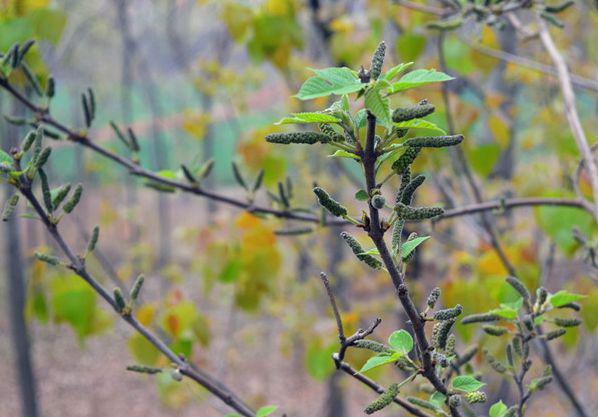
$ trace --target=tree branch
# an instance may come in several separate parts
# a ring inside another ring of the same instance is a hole
[[[539,36],[544,47],[550,56],[557,70],[560,86],[563,96],[565,107],[565,113],[578,148],[583,157],[585,166],[587,167],[593,196],[593,212],[596,222],[598,222],[598,165],[593,157],[591,149],[580,121],[576,106],[576,98],[572,86],[571,77],[566,62],[556,46],[544,20],[540,16],[536,16],[539,29]]]
[[[255,417],[255,413],[235,394],[221,383],[205,373],[196,371],[185,359],[179,356],[173,351],[161,340],[130,314],[122,314],[113,298],[105,288],[87,271],[84,259],[75,254],[74,250],[68,245],[60,233],[56,224],[52,222],[33,193],[30,181],[21,179],[18,189],[31,205],[42,221],[48,232],[58,245],[71,264],[67,266],[91,286],[113,309],[119,313],[124,320],[165,356],[178,367],[181,374],[186,376],[202,386],[244,417]]]

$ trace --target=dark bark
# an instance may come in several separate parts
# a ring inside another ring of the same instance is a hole
[[[21,408],[23,417],[38,417],[36,390],[36,382],[31,355],[31,345],[28,326],[25,317],[26,289],[26,281],[24,269],[18,213],[15,212],[9,221],[5,222],[2,226],[6,237],[4,247],[5,259],[7,263],[8,282],[7,303],[9,307],[9,319],[11,328],[13,349],[15,357],[15,365],[21,397]],[[18,137],[17,129],[10,126],[4,140],[4,148],[8,149],[18,143],[13,139]],[[7,186],[5,194],[7,198],[12,195],[13,190]],[[22,110],[21,106],[16,106],[12,114],[19,114]]]

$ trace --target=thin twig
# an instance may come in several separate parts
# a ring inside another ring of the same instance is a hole
[[[471,48],[481,53],[498,59],[507,62],[552,76],[557,77],[559,76],[557,68],[533,60],[529,58],[517,55],[504,51],[492,48],[472,42],[460,36],[459,40]],[[585,89],[594,92],[598,92],[598,81],[593,80],[579,76],[580,75],[571,74],[571,81],[576,87]]]
[[[29,202],[44,224],[48,232],[58,245],[70,263],[69,268],[85,281],[132,327],[172,362],[176,365],[181,374],[187,376],[219,398],[237,412],[246,417],[255,417],[255,413],[235,394],[220,382],[203,372],[197,372],[184,358],[179,356],[154,334],[144,326],[131,314],[122,314],[110,293],[87,271],[84,260],[76,254],[72,248],[68,245],[60,233],[56,224],[52,222],[32,191],[30,182],[19,185],[19,191]]]
[[[566,115],[577,146],[584,160],[584,164],[588,169],[593,198],[593,212],[595,220],[598,222],[598,165],[593,157],[591,149],[580,121],[576,105],[576,98],[572,86],[571,76],[566,63],[562,55],[557,48],[544,20],[538,15],[537,20],[541,42],[553,61],[554,64],[557,69],[559,81],[564,101]]]

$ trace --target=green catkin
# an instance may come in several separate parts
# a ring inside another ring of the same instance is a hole
[[[313,132],[294,132],[290,133],[275,133],[267,135],[265,138],[267,142],[278,144],[302,144],[329,143],[331,140],[330,136],[323,133]]]
[[[37,135],[36,131],[30,131],[26,136],[24,140],[23,141],[21,148],[22,148],[23,152],[28,152],[31,147],[35,141]]]
[[[33,73],[29,66],[27,65],[23,62],[21,66],[23,73],[35,92],[39,97],[43,96],[43,92],[39,83],[36,77]]]
[[[388,353],[392,352],[388,347],[381,343],[371,340],[366,339],[362,339],[354,342],[354,346],[358,348],[365,349],[378,353]]]
[[[446,355],[451,356],[455,355],[456,347],[456,338],[454,334],[450,334],[447,340],[445,351]]]
[[[452,328],[456,321],[454,320],[446,320],[435,324],[433,330],[432,338],[433,344],[436,348],[444,350],[446,346],[450,332]]]
[[[407,400],[409,402],[420,407],[434,411],[437,411],[437,406],[431,402],[414,397],[408,397]]]
[[[201,180],[207,178],[210,174],[214,166],[214,160],[212,159],[208,159],[210,160],[206,161],[197,174],[197,177]]]
[[[347,232],[343,232],[340,234],[343,239],[351,249],[358,259],[374,269],[380,269],[383,263],[371,255],[363,253],[364,249],[354,237]]]
[[[395,205],[395,210],[400,219],[411,221],[420,221],[434,218],[443,214],[445,210],[439,207],[411,207],[400,202]]]
[[[51,154],[52,150],[50,147],[47,147],[35,154],[28,169],[28,177],[32,180],[37,173],[45,164],[48,160]],[[37,146],[37,141],[36,144]]]
[[[46,96],[49,98],[53,98],[55,94],[55,88],[56,88],[55,84],[55,80],[53,77],[49,77],[47,82],[46,91]]]
[[[442,20],[430,22],[426,24],[426,28],[445,31],[456,29],[462,25],[463,21],[463,17],[457,17],[459,18],[448,20]]]
[[[137,300],[143,285],[145,279],[143,274],[140,274],[136,279],[133,284],[130,291],[129,295],[131,300],[135,301]]]
[[[543,305],[546,301],[547,300],[548,292],[546,288],[542,287],[541,287],[537,289],[536,294],[536,302],[538,306],[539,307]]]
[[[71,213],[78,204],[80,201],[81,196],[83,191],[83,187],[82,184],[78,184],[75,188],[75,189],[72,196],[69,201],[68,201],[64,204],[63,209],[65,213]]]
[[[523,299],[527,301],[530,299],[530,295],[528,290],[526,286],[521,281],[514,277],[511,276],[506,279],[507,283],[519,293]]]
[[[85,123],[85,124],[88,129],[91,125],[92,121],[92,117],[88,100],[87,96],[85,94],[81,94],[81,102],[83,110]]]
[[[313,191],[318,198],[320,205],[325,208],[333,215],[337,217],[341,217],[347,215],[347,209],[339,203],[330,197],[330,195],[320,187],[314,187]]]
[[[574,318],[555,318],[554,321],[555,324],[560,327],[566,327],[564,328],[571,327],[576,327],[578,326],[582,323],[580,319]]]
[[[536,391],[543,390],[551,381],[552,383],[553,377],[551,376],[545,376],[537,379],[532,382],[533,390]]]
[[[21,46],[19,54],[19,61],[22,61],[26,55],[29,51],[31,47],[35,44],[35,41],[33,40],[28,40]]]
[[[403,137],[408,133],[409,129],[407,128],[397,128],[396,126],[392,129],[391,133],[391,137],[394,139],[399,139]]]
[[[513,367],[514,366],[513,349],[512,345],[511,344],[507,344],[506,349],[506,354],[509,365]]]
[[[424,175],[417,175],[408,184],[403,191],[402,200],[401,202],[406,205],[410,205],[412,202],[414,194],[418,187],[422,185],[426,178]]]
[[[35,255],[36,258],[41,261],[47,263],[51,265],[56,266],[60,264],[60,261],[58,257],[53,256],[38,252],[36,252]]]
[[[376,195],[372,197],[371,202],[372,206],[377,209],[381,209],[385,207],[386,201],[384,197],[380,195]]]
[[[254,182],[254,184],[252,190],[254,193],[258,191],[261,187],[263,182],[265,172],[264,169],[260,169],[260,170]]]
[[[457,362],[458,366],[461,366],[469,362],[476,354],[478,350],[478,346],[473,345],[469,347],[459,356],[459,358]]]
[[[443,147],[454,146],[460,144],[463,140],[463,135],[450,135],[446,136],[422,137],[417,137],[409,139],[403,143],[404,146],[415,147],[427,147],[438,148]]]
[[[508,331],[506,328],[498,326],[490,325],[486,325],[482,327],[484,332],[489,335],[494,336],[501,336],[507,333]]]
[[[183,173],[183,174],[188,181],[193,184],[197,184],[197,180],[195,177],[187,167],[183,164],[181,164],[181,169]]]
[[[562,29],[565,27],[564,23],[557,18],[551,13],[545,12],[547,11],[542,11],[540,14],[541,17],[549,23],[556,27],[560,29]]]
[[[44,204],[49,213],[53,212],[52,198],[47,176],[44,170],[40,168],[39,173],[41,183],[42,193]]]
[[[370,67],[370,80],[375,81],[379,78],[380,74],[381,74],[384,61],[386,49],[386,45],[384,41],[379,43],[373,55]]]
[[[322,133],[330,137],[331,141],[336,142],[343,142],[345,137],[341,134],[336,132],[331,125],[326,123],[322,123],[318,125],[321,132]]]
[[[419,153],[420,153],[421,149],[420,147],[407,147],[404,153],[393,163],[391,167],[393,171],[395,171],[398,175],[402,175],[410,166],[415,160]]]
[[[283,183],[279,181],[277,185],[278,187],[278,193],[279,199],[283,205],[284,207],[289,208],[290,206],[290,202],[289,200]]]
[[[402,233],[405,224],[404,220],[398,219],[393,225],[391,236],[392,240],[392,247],[394,252],[397,253],[399,252]]]
[[[427,306],[431,309],[433,309],[441,294],[441,289],[438,287],[434,287],[431,291],[427,298]]]
[[[457,317],[462,313],[463,309],[461,305],[459,304],[458,303],[455,307],[447,309],[437,311],[434,315],[434,320],[439,321],[443,321],[455,319]]]
[[[393,384],[388,387],[387,391],[382,394],[375,400],[368,405],[364,410],[365,414],[369,415],[382,409],[386,407],[393,402],[394,398],[398,395],[399,391],[398,384]]]
[[[2,212],[2,221],[8,221],[11,217],[15,210],[19,200],[19,195],[17,194],[13,194],[8,200]]]
[[[513,340],[513,342],[512,343],[514,352],[520,357],[524,356],[523,355],[522,339],[518,336],[516,336]]]
[[[133,372],[149,374],[154,374],[161,373],[162,369],[158,368],[140,365],[130,365],[132,366],[127,366],[126,370]]]
[[[497,372],[503,374],[501,373],[505,373],[507,369],[505,365],[493,356],[486,350],[484,353],[486,356],[487,361],[492,368]]]
[[[398,123],[424,117],[434,112],[436,108],[432,105],[425,102],[419,104],[415,106],[404,108],[398,108],[393,111],[392,116],[392,120]]]
[[[87,248],[87,253],[90,253],[94,251],[98,241],[99,237],[99,233],[100,231],[99,226],[95,226],[92,232],[92,234],[88,243]]]
[[[122,141],[127,148],[132,149],[131,143],[126,139],[123,133],[116,123],[112,121],[110,121],[110,125],[113,130],[118,138]]]
[[[115,304],[116,304],[117,310],[120,313],[124,313],[127,307],[123,294],[120,288],[116,287],[113,291]]]
[[[408,167],[403,172],[401,175],[401,183],[398,191],[395,198],[395,204],[397,204],[401,202],[402,196],[405,189],[411,180],[411,169],[412,168]]]
[[[231,164],[234,176],[235,179],[240,186],[246,190],[248,189],[248,188],[244,179],[237,164],[233,161]]]
[[[136,135],[132,128],[128,127],[127,131],[129,138],[130,147],[133,152],[139,152],[140,148],[138,140]]]
[[[10,116],[8,115],[4,115],[4,119],[9,123],[15,126],[23,126],[27,124],[29,122],[26,118]]]
[[[556,339],[562,336],[566,333],[566,330],[564,329],[557,329],[546,334],[546,340],[548,341]]]
[[[54,210],[56,210],[64,200],[69,193],[71,189],[71,185],[70,184],[66,184],[58,188],[58,189],[52,199],[52,206]]]
[[[545,11],[549,13],[559,13],[565,10],[574,4],[574,1],[570,0],[568,0],[559,5],[553,6],[545,6]]]
[[[92,121],[95,117],[96,111],[96,102],[94,93],[92,89],[88,87],[87,91],[90,107],[90,111],[92,119]]]
[[[494,322],[498,321],[502,318],[501,317],[495,314],[489,313],[484,313],[480,314],[475,314],[469,315],[465,317],[461,320],[461,324],[467,324],[485,322]]]
[[[483,403],[487,401],[487,397],[485,393],[481,391],[476,391],[474,392],[466,393],[464,396],[466,401],[470,404],[481,403]]]
[[[573,302],[557,307],[560,309],[570,309],[578,312],[581,310],[581,306],[579,303]]]

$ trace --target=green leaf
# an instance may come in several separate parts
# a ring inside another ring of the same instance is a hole
[[[549,296],[548,300],[552,305],[553,307],[557,308],[562,306],[579,300],[586,297],[583,295],[571,293],[565,290],[561,290],[556,293]]]
[[[338,150],[333,154],[328,156],[331,157],[339,157],[353,159],[358,161],[360,160],[359,156],[344,150]]]
[[[433,69],[429,70],[423,69],[415,70],[406,74],[396,82],[392,84],[388,90],[388,94],[392,94],[409,89],[439,82],[448,81],[454,79],[454,78],[442,72],[437,71]]]
[[[413,119],[411,120],[395,123],[394,122],[394,126],[400,128],[424,129],[436,131],[446,135],[446,131],[435,124],[426,120],[420,119]]]
[[[0,163],[10,165],[12,165],[13,161],[11,156],[7,153],[4,151],[0,149]]]
[[[400,248],[400,254],[402,258],[405,258],[409,256],[420,244],[424,242],[430,238],[430,236],[421,236],[403,243]]]
[[[503,417],[506,412],[509,408],[501,401],[503,400],[499,400],[499,401],[492,405],[489,411],[489,417]]]
[[[375,87],[374,87],[367,90],[365,94],[365,106],[381,123],[383,125],[389,129],[392,127],[392,124],[390,108],[390,100],[380,94],[380,89]]]
[[[317,75],[306,80],[295,97],[304,100],[327,96],[333,94],[341,95],[358,91],[364,87],[364,86],[354,72],[348,68],[329,68],[321,70],[313,70]]]
[[[470,375],[462,375],[454,378],[452,382],[453,389],[459,390],[465,392],[473,392],[478,390],[486,384],[477,380],[477,379]]]
[[[399,330],[394,332],[389,336],[388,341],[389,345],[395,350],[404,354],[408,353],[413,349],[414,343],[412,336],[408,332],[404,330]]]
[[[383,365],[395,362],[403,356],[403,353],[399,352],[395,352],[391,355],[382,353],[376,356],[369,358],[360,370],[359,372],[363,373]]]
[[[256,416],[257,417],[265,417],[273,413],[278,407],[279,406],[268,405],[270,406],[266,406],[262,407],[257,411]]]
[[[361,128],[365,127],[366,123],[366,110],[364,109],[360,109],[355,115],[354,119],[354,123],[356,127]]]
[[[536,218],[539,225],[542,230],[555,241],[559,248],[568,254],[572,254],[578,246],[571,232],[573,228],[588,232],[595,230],[594,221],[591,214],[579,209],[568,207],[556,207],[542,206],[535,209]]]
[[[413,62],[409,62],[407,63],[402,63],[390,69],[384,74],[383,79],[387,81],[391,81],[394,77],[401,73],[413,65]]]
[[[506,319],[511,320],[515,319],[518,315],[518,310],[508,307],[504,307],[502,308],[494,309],[489,311],[489,313],[498,315],[499,316]]]
[[[367,201],[369,198],[368,194],[365,190],[361,189],[355,193],[355,198],[360,201]]]
[[[321,123],[339,123],[340,119],[328,114],[309,112],[305,112],[303,113],[293,113],[292,116],[294,117],[286,117],[275,123],[276,125],[291,124]]]
[[[362,252],[358,255],[380,255],[379,250],[375,247],[372,248],[364,252]]]
[[[443,394],[437,391],[435,391],[430,397],[429,401],[439,408],[440,408],[444,405],[446,400],[446,396]]]

